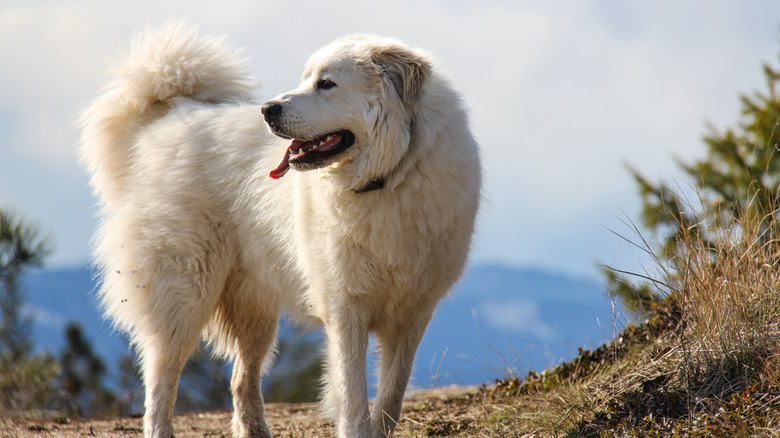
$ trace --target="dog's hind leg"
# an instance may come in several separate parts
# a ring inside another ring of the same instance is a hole
[[[380,349],[380,363],[378,393],[372,408],[372,420],[374,437],[389,437],[400,419],[403,397],[411,375],[415,354],[432,314],[424,313],[411,320],[400,322],[384,327],[377,332]]]
[[[272,436],[264,417],[264,402],[261,390],[261,377],[273,356],[270,352],[273,351],[278,321],[278,308],[270,297],[264,300],[248,299],[252,293],[247,290],[246,286],[233,278],[227,285],[228,291],[219,305],[219,314],[223,332],[228,333],[231,340],[231,352],[235,359],[231,383],[234,408],[232,427],[234,436],[245,438],[268,438]]]
[[[144,434],[147,438],[169,438],[173,436],[172,419],[179,378],[186,361],[196,345],[207,322],[215,310],[220,288],[224,282],[224,275],[221,279],[212,271],[204,272],[200,263],[193,263],[200,268],[191,269],[183,262],[187,260],[183,257],[168,261],[161,261],[156,274],[149,282],[150,289],[147,296],[146,310],[134,330],[134,340],[140,356],[146,393],[145,401]]]
[[[180,375],[187,359],[197,344],[201,331],[206,322],[206,318],[198,318],[190,315],[183,319],[178,319],[170,314],[171,319],[165,324],[145,336],[144,343],[139,345],[139,354],[141,359],[143,374],[143,378],[146,390],[144,424],[144,433],[147,438],[169,438],[173,436],[172,420],[174,407]],[[193,314],[199,313],[193,310]]]
[[[186,360],[196,344],[198,337],[186,339],[178,335],[174,338],[162,339],[163,336],[156,336],[148,341],[142,348],[140,352],[143,372],[143,378],[146,390],[144,422],[144,436],[148,438],[168,438],[173,437],[173,412],[180,375]]]

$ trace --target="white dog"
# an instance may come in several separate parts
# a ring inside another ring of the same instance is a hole
[[[233,432],[236,436],[269,437],[261,392],[261,373],[273,355],[277,320],[283,310],[322,322],[327,339],[324,404],[335,420],[339,437],[389,436],[398,421],[416,350],[437,303],[460,276],[466,261],[480,195],[479,153],[458,95],[424,55],[393,40],[359,36],[343,38],[315,53],[307,64],[299,87],[261,106],[252,102],[253,85],[239,52],[227,49],[219,37],[198,38],[193,27],[175,22],[155,31],[142,32],[129,54],[115,68],[116,79],[85,112],[81,153],[102,206],[100,227],[96,237],[96,261],[101,271],[100,301],[118,328],[127,332],[140,356],[146,390],[144,426],[146,437],[170,437],[178,379],[184,363],[202,334],[222,353],[235,359],[231,386],[234,402]],[[366,353],[370,332],[377,335],[381,356],[378,394],[369,413],[366,377]]]

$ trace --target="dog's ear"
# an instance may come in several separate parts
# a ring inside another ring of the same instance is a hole
[[[396,45],[389,45],[376,49],[372,54],[372,61],[381,75],[386,77],[392,84],[400,98],[407,103],[414,103],[418,100],[423,85],[431,70],[431,66],[428,60],[414,52],[404,47]]]

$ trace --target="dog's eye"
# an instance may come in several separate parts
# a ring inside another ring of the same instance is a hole
[[[335,83],[328,79],[320,79],[320,80],[316,82],[316,88],[320,90],[326,90],[335,87],[336,85]]]

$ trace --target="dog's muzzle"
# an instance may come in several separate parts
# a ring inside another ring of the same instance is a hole
[[[274,131],[278,130],[279,125],[281,118],[283,110],[282,104],[280,102],[270,101],[264,104],[261,108],[261,111],[263,115],[265,120],[268,124]]]

